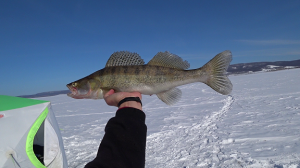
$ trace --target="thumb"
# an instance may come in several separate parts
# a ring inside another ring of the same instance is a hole
[[[116,92],[112,89],[108,91],[104,96],[104,98],[105,98],[115,93]]]

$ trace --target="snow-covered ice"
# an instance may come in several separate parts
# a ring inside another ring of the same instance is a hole
[[[267,167],[300,168],[300,69],[289,70],[233,76],[229,76],[234,86],[233,93],[229,96],[220,95],[202,83],[195,83],[179,87],[183,93],[182,99],[173,106],[167,106],[155,96],[143,96],[143,109],[147,116],[146,121],[148,129],[146,156],[146,168],[159,167],[175,168],[208,167],[251,167],[256,168]],[[51,101],[53,109],[56,115],[62,134],[69,165],[70,168],[81,167],[94,158],[104,133],[106,122],[115,115],[116,108],[107,106],[103,100],[78,100],[70,98],[65,95],[39,98],[45,100]]]

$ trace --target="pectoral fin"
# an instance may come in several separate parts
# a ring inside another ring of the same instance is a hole
[[[158,98],[168,105],[172,105],[179,101],[181,97],[182,93],[180,89],[177,88],[173,88],[169,90],[158,94],[157,95]]]

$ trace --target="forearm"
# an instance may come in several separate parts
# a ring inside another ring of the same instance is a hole
[[[136,108],[130,108],[126,108],[130,105],[132,107],[132,104],[126,104],[129,103],[137,103],[136,106],[142,106],[138,103],[129,101],[122,104],[117,112],[115,117],[111,118],[107,124],[105,130],[105,134],[101,143],[98,150],[97,157],[91,162],[86,165],[86,168],[105,167],[128,167],[132,168],[137,167],[137,168],[144,167],[145,163],[145,156],[146,138],[147,128],[145,124],[145,114],[140,110]]]

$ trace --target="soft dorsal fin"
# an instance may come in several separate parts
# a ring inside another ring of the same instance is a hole
[[[126,51],[121,51],[119,52],[114,52],[110,57],[107,62],[105,67],[118,66],[138,65],[144,65],[144,62],[142,58],[136,53],[134,53]]]
[[[167,51],[165,52],[159,52],[149,61],[147,65],[152,65],[168,67],[172,68],[181,69],[187,69],[191,66],[190,65],[187,61],[183,61],[180,57]]]

